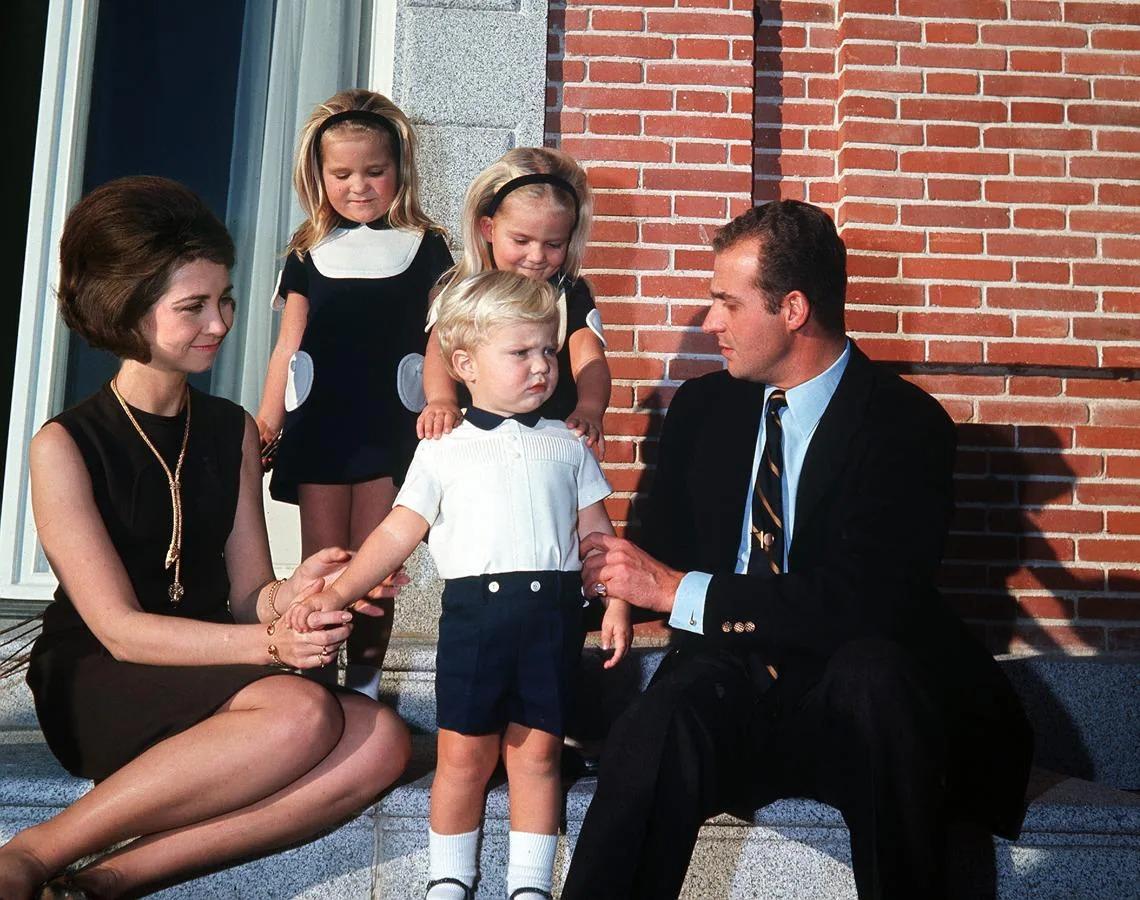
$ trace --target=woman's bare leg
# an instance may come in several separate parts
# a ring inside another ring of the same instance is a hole
[[[321,687],[294,676],[267,676],[239,691],[211,717],[147,750],[51,820],[21,832],[0,850],[0,887],[15,869],[27,870],[27,860],[36,860],[39,880],[62,870],[76,860],[127,839],[203,821],[257,803],[310,772],[339,743],[344,725],[342,710],[335,697]],[[34,883],[21,890],[13,878],[7,889],[14,899],[30,893]]]
[[[390,511],[397,492],[391,477],[387,477],[352,485],[349,548],[355,551]],[[346,644],[349,665],[359,664],[376,669],[381,669],[391,635],[394,600],[387,599],[377,602],[384,610],[382,618],[359,614],[353,618],[354,629]]]
[[[314,768],[275,793],[255,803],[205,821],[141,838],[80,872],[77,880],[109,898],[171,883],[208,870],[218,869],[231,862],[294,843],[337,823],[368,805],[405,770],[410,753],[410,740],[404,723],[390,710],[357,695],[341,695],[337,697],[343,709],[344,732],[334,749]]]

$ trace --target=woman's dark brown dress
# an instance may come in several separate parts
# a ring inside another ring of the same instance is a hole
[[[218,623],[233,623],[227,604],[230,586],[224,553],[236,511],[245,420],[240,406],[191,389],[191,428],[182,478],[183,532],[181,577],[186,593],[176,608],[167,596],[173,573],[163,567],[173,524],[167,477],[106,385],[96,394],[51,420],[63,426],[77,445],[90,476],[94,500],[143,611]],[[32,651],[27,681],[32,690],[41,727],[50,749],[68,771],[79,776],[102,780],[153,745],[205,719],[244,686],[281,670],[255,665],[173,666],[146,665],[117,661],[87,627],[61,586],[45,613],[43,631]],[[181,445],[186,413],[167,418],[131,408],[135,417],[173,471]]]

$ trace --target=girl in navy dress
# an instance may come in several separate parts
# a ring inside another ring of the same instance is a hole
[[[258,421],[263,443],[268,446],[279,437],[270,489],[273,498],[299,504],[303,554],[325,546],[356,548],[388,512],[416,445],[416,415],[423,406],[422,372],[429,290],[453,263],[441,230],[423,212],[419,204],[414,135],[405,114],[387,98],[364,89],[340,92],[318,106],[302,130],[293,178],[299,201],[308,218],[292,236],[274,304],[284,310],[277,342],[270,359]],[[347,684],[375,697],[391,627],[391,608],[380,618],[359,617],[348,648]]]
[[[467,190],[463,216],[464,256],[444,278],[444,291],[471,275],[490,269],[506,269],[533,279],[547,280],[557,289],[566,338],[557,356],[561,377],[554,393],[538,411],[543,417],[564,420],[576,435],[583,436],[599,458],[604,454],[603,415],[609,403],[611,385],[601,321],[590,288],[578,274],[591,229],[593,203],[585,172],[569,154],[550,148],[514,148],[481,173]],[[466,391],[449,376],[436,339],[429,340],[423,380],[427,404],[416,423],[419,437],[436,438],[449,431],[460,421],[460,399],[466,402]],[[428,323],[433,329],[436,302]]]

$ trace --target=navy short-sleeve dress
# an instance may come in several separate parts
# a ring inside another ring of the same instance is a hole
[[[584,279],[554,278],[551,283],[560,291],[560,303],[564,304],[566,320],[565,340],[557,355],[559,377],[554,392],[538,410],[542,417],[564,421],[573,411],[578,404],[578,394],[570,363],[569,337],[583,328],[589,328],[605,344],[600,315],[589,287]]]
[[[416,446],[415,421],[424,404],[422,374],[426,337],[423,330],[431,289],[453,260],[440,232],[391,228],[384,221],[336,229],[302,258],[292,253],[286,261],[277,295],[282,301],[291,291],[306,296],[310,308],[302,343],[290,362],[285,401],[286,415],[269,490],[275,499],[296,503],[298,484],[353,484],[388,476],[401,483]]]

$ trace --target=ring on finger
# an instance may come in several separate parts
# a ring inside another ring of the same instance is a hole
[[[606,585],[602,582],[598,581],[594,586],[594,590],[596,595],[601,596],[606,596],[607,590]]]

